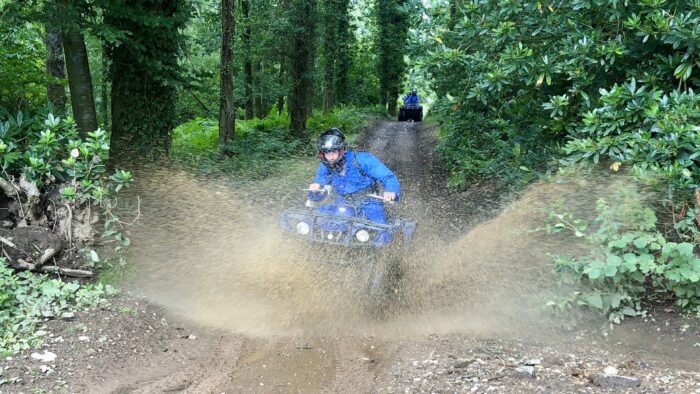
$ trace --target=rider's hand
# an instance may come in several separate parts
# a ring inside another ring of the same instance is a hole
[[[319,190],[320,190],[321,186],[321,185],[317,183],[313,183],[309,185],[309,189],[314,191]]]
[[[384,191],[383,196],[384,201],[394,201],[396,198],[396,193],[392,192],[385,192]]]

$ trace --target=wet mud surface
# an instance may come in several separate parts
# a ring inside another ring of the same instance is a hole
[[[575,211],[591,212],[596,198],[620,186],[614,181],[582,180],[534,185],[515,202],[505,202],[491,184],[476,185],[464,193],[451,193],[444,189],[445,179],[434,151],[435,133],[421,124],[385,122],[368,131],[357,143],[359,149],[369,151],[387,163],[402,181],[403,202],[389,209],[391,214],[414,219],[420,224],[412,250],[402,261],[402,276],[389,313],[381,318],[366,313],[362,298],[355,295],[353,281],[343,268],[317,266],[304,248],[279,232],[276,219],[284,208],[304,203],[302,189],[310,182],[316,163],[308,162],[308,174],[246,185],[197,177],[177,170],[152,168],[140,175],[132,193],[140,196],[141,219],[133,231],[129,260],[134,265],[133,284],[128,287],[129,296],[118,299],[110,308],[72,322],[51,322],[56,333],[45,347],[59,356],[48,374],[25,353],[5,362],[0,379],[16,379],[0,386],[0,392],[206,393],[347,392],[658,392],[700,392],[700,322],[662,309],[645,318],[627,321],[604,337],[605,323],[596,318],[584,319],[575,330],[567,330],[541,307],[552,295],[550,253],[577,247],[568,240],[554,240],[531,230],[541,225],[546,206],[564,201]],[[607,367],[626,379],[617,381],[599,377]]]

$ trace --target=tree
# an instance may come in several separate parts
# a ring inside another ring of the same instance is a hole
[[[46,50],[46,65],[49,82],[47,86],[47,96],[48,100],[57,112],[64,112],[67,99],[64,85],[61,82],[66,79],[65,70],[65,64],[63,54],[63,46],[60,28],[57,24],[57,14],[54,2],[46,5],[47,18],[45,38]]]
[[[314,77],[313,68],[315,57],[315,26],[316,0],[291,0],[290,24],[292,29],[291,38],[291,54],[290,65],[291,87],[289,97],[290,126],[293,134],[296,138],[305,139],[305,133],[306,121],[310,112],[313,93],[313,81]]]
[[[630,161],[643,157],[640,173],[667,172],[681,184],[686,181],[691,190],[700,182],[697,169],[700,163],[693,144],[686,144],[688,117],[679,113],[696,107],[694,93],[700,85],[697,70],[697,55],[700,43],[696,38],[700,20],[691,3],[680,1],[622,3],[612,0],[602,0],[596,8],[585,2],[563,2],[559,8],[536,2],[470,2],[458,0],[429,7],[430,17],[424,20],[411,43],[416,62],[438,98],[430,110],[443,123],[440,150],[446,167],[453,175],[450,181],[454,186],[467,186],[476,178],[496,176],[509,181],[531,177],[534,168],[547,166],[550,158],[560,154],[562,145],[579,159],[614,160],[627,167]],[[664,153],[666,141],[672,141],[673,154]],[[449,30],[454,8],[459,20]],[[440,44],[429,51],[424,50],[427,42]],[[678,163],[655,161],[678,157]],[[664,118],[680,117],[665,124]]]
[[[242,45],[244,61],[244,72],[245,94],[245,119],[252,119],[254,115],[253,100],[253,74],[251,56],[252,58],[251,37],[250,0],[241,0],[241,5],[243,21]]]
[[[323,40],[323,53],[324,57],[323,68],[323,108],[324,112],[330,111],[336,102],[344,98],[347,88],[347,83],[350,63],[349,48],[351,37],[349,30],[349,0],[325,0],[323,12],[323,25],[324,29]]]
[[[42,27],[35,15],[39,13],[34,6],[25,4],[25,2],[6,2],[0,8],[0,113],[4,109],[11,113],[15,114],[19,111],[33,113],[46,106],[48,78],[45,63],[46,55],[43,43],[45,36],[41,33]]]
[[[389,114],[393,116],[396,114],[396,100],[398,96],[401,77],[405,67],[403,58],[406,44],[406,23],[407,19],[400,7],[404,4],[404,0],[377,0],[378,42],[379,68],[378,72],[380,83],[380,105],[387,106]]]
[[[219,142],[222,147],[235,136],[235,109],[233,93],[233,56],[232,41],[234,33],[235,24],[234,17],[234,5],[233,0],[221,0],[221,26],[222,32],[220,73],[221,77],[220,88],[219,132]]]
[[[92,76],[91,76],[87,49],[83,33],[87,30],[92,10],[82,0],[62,0],[57,3],[47,3],[45,12],[41,17],[45,19],[45,24],[52,29],[60,27],[65,61],[65,65],[68,81],[73,117],[83,137],[87,137],[87,133],[97,130],[98,126],[93,90]]]
[[[182,50],[183,38],[181,32],[190,14],[190,9],[186,0],[118,0],[107,3],[104,13],[104,23],[109,29],[120,33],[106,41],[105,50],[110,60],[112,130],[112,143],[115,153],[137,149],[146,154],[164,153],[170,148],[171,132],[175,125],[176,86],[181,82],[178,56]]]
[[[346,104],[349,76],[352,62],[351,55],[351,46],[354,40],[354,36],[350,29],[349,0],[340,0],[337,7],[338,12],[337,29],[337,34],[338,38],[335,55],[334,98],[336,103]]]
[[[323,111],[328,112],[333,108],[333,97],[335,58],[335,48],[338,43],[337,30],[337,0],[325,0],[323,10],[323,26],[324,30],[323,39],[323,53],[324,57],[323,70]]]
[[[253,80],[255,88],[253,92],[254,97],[253,101],[254,113],[256,117],[261,118],[265,118],[265,112],[263,100],[264,96],[263,81],[265,75],[262,60],[255,61],[255,72]]]
[[[93,88],[88,59],[88,55],[83,35],[78,31],[68,30],[62,34],[70,93],[73,116],[80,131],[82,136],[87,136],[87,133],[95,131],[98,127],[97,122],[97,118],[93,93]]]

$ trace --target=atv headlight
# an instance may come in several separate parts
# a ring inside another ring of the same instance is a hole
[[[308,223],[302,221],[298,223],[297,222],[296,228],[297,232],[301,235],[305,235],[309,234],[310,230],[310,227]]]
[[[356,232],[355,236],[358,241],[362,243],[369,241],[370,235],[368,231],[364,230],[360,230]]]

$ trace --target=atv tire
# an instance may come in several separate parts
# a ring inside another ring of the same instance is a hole
[[[366,291],[368,308],[371,314],[377,317],[381,317],[386,316],[389,305],[396,296],[399,276],[399,260],[395,256],[387,255],[375,257],[370,265]]]

